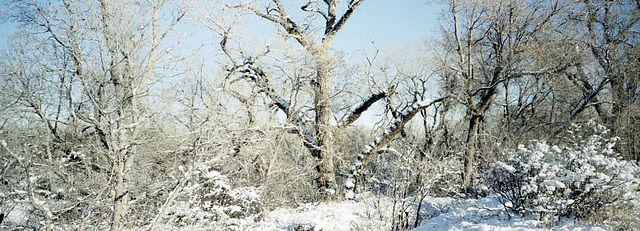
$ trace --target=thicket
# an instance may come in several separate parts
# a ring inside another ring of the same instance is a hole
[[[558,146],[549,144],[544,141],[535,141],[529,146],[520,145],[516,150],[509,151],[504,159],[497,162],[483,174],[487,183],[498,196],[506,211],[522,215],[532,214],[544,221],[559,221],[563,218],[576,219],[588,222],[603,221],[614,226],[621,226],[627,229],[637,227],[638,223],[637,211],[640,204],[639,198],[640,170],[636,164],[623,159],[614,150],[618,137],[607,137],[608,128],[590,121],[580,125],[573,124],[569,131],[568,144]],[[585,130],[591,134],[583,137]]]

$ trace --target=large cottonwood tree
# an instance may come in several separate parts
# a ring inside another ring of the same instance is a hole
[[[318,35],[311,26],[298,22],[288,13],[290,9],[284,6],[280,0],[275,0],[265,3],[245,4],[230,6],[233,8],[246,10],[280,28],[284,38],[291,38],[306,51],[306,55],[312,60],[313,77],[309,82],[312,86],[312,104],[313,110],[310,115],[314,118],[312,124],[308,124],[303,117],[308,115],[297,113],[290,102],[284,98],[282,93],[277,92],[268,80],[272,78],[257,64],[253,58],[239,60],[227,49],[228,33],[220,24],[216,24],[222,38],[222,49],[227,55],[231,63],[228,76],[238,75],[247,79],[264,93],[286,116],[288,121],[295,126],[294,130],[299,134],[305,145],[316,159],[318,176],[316,184],[319,188],[330,194],[335,193],[336,185],[335,168],[334,164],[333,131],[336,127],[344,128],[355,121],[366,108],[345,119],[336,126],[331,123],[333,114],[330,108],[332,103],[331,92],[337,86],[332,86],[333,77],[331,71],[335,63],[331,50],[331,45],[335,37],[358,7],[362,4],[363,0],[351,0],[346,3],[346,11],[338,13],[338,5],[339,1],[327,0],[321,2],[311,1],[301,6],[301,10],[313,14],[319,15],[324,22],[322,31]],[[242,95],[236,90],[231,89],[227,91],[242,102],[247,102],[247,97]],[[371,103],[383,98],[388,93],[382,93],[372,97]]]
[[[300,10],[293,15],[305,15],[310,17],[294,17],[290,11],[295,8],[286,6],[279,0],[256,2],[229,6],[229,10],[238,10],[237,15],[244,15],[248,12],[262,20],[276,26],[278,36],[287,43],[293,41],[297,46],[292,53],[272,55],[279,57],[272,63],[261,61],[273,53],[267,46],[263,53],[247,57],[250,51],[240,52],[233,34],[238,22],[230,19],[227,23],[210,15],[202,14],[201,19],[204,24],[222,37],[221,48],[226,55],[229,62],[226,66],[227,73],[223,85],[224,91],[236,98],[243,105],[248,106],[257,94],[264,94],[269,102],[285,115],[288,123],[294,127],[289,131],[297,133],[316,161],[317,180],[315,185],[326,195],[333,197],[337,187],[334,160],[336,153],[333,145],[335,132],[347,128],[375,103],[386,98],[395,92],[395,86],[380,86],[369,89],[371,95],[363,97],[360,103],[348,99],[345,107],[350,110],[338,110],[334,109],[339,97],[346,97],[345,91],[358,92],[362,89],[345,89],[345,85],[340,85],[336,70],[340,63],[334,56],[331,45],[335,37],[362,3],[362,0],[353,0],[343,3],[334,0],[312,1],[300,5]],[[416,107],[408,106],[407,114],[395,113],[394,118],[397,122],[378,140],[365,148],[366,152],[358,154],[354,163],[366,163],[371,156],[381,153],[381,148],[403,129],[404,125],[420,111],[434,103],[427,103]],[[277,74],[286,75],[286,59],[299,52],[301,56],[292,58],[303,60],[304,65],[295,67],[292,72],[296,72],[292,78],[281,78]],[[362,165],[359,165],[352,169],[348,182],[354,182]],[[248,83],[253,91],[249,94],[241,92],[248,87],[240,82]],[[352,192],[356,184],[348,184],[347,189]],[[291,83],[290,88],[281,89],[287,82]],[[309,89],[298,95],[301,88]],[[357,76],[365,76],[358,74],[351,74]],[[378,77],[370,76],[373,80]]]

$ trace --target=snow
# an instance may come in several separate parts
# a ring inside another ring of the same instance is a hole
[[[511,218],[505,213],[504,209],[495,196],[490,196],[479,199],[461,199],[428,197],[424,200],[421,213],[424,220],[413,230],[417,231],[440,230],[515,230],[524,231],[547,230],[592,230],[597,231],[606,229],[602,227],[592,226],[565,221],[554,227],[545,227],[543,223],[532,216],[521,217],[513,214]],[[390,230],[392,226],[391,214],[393,201],[388,198],[382,198],[378,204],[378,198],[369,198],[365,200],[321,203],[317,204],[305,204],[296,208],[281,208],[265,213],[264,219],[248,227],[252,230],[265,230],[270,231],[289,230],[304,227],[308,230]]]
[[[237,188],[230,191],[230,195],[234,198],[239,199],[252,200],[256,200],[260,199],[260,190],[254,187],[243,187],[241,188]]]
[[[362,230],[364,224],[373,229],[365,229],[368,230],[374,230],[379,227],[382,231],[385,224],[381,221],[372,220],[367,214],[370,208],[365,202],[360,202],[347,201],[343,202],[333,202],[318,204],[306,204],[297,208],[293,208],[277,209],[268,213],[263,220],[257,223],[252,230],[263,230],[267,231],[286,230],[292,230],[296,227],[315,227],[311,230],[333,230],[337,231],[346,230],[357,230],[359,226]]]
[[[371,145],[366,145],[363,149],[362,153],[367,153],[371,152],[372,148],[373,149]]]
[[[432,100],[428,99],[424,99],[426,100],[423,100],[419,102],[418,103],[419,106],[422,107],[426,106],[432,103]]]
[[[216,171],[210,171],[212,172],[207,172],[205,175],[205,177],[210,178],[216,178],[221,176],[221,173],[220,173]]]
[[[414,230],[418,231],[427,230],[547,230],[544,228],[538,227],[541,223],[533,217],[522,217],[514,216],[510,219],[505,213],[503,207],[494,196],[478,199],[445,200],[436,198],[427,200],[427,208],[432,208],[431,215],[433,217],[421,223],[421,225]]]
[[[325,191],[327,193],[330,195],[332,195],[336,193],[336,188],[334,187],[328,187],[330,188],[326,188]]]
[[[635,176],[639,171],[637,166],[620,160],[615,157],[608,157],[601,153],[607,153],[612,146],[604,143],[602,136],[592,135],[585,141],[571,147],[560,148],[548,145],[543,141],[539,141],[527,148],[521,145],[518,151],[510,152],[506,158],[495,163],[491,169],[485,172],[485,177],[491,185],[501,193],[506,201],[519,201],[520,206],[515,208],[521,214],[537,214],[541,220],[551,221],[563,216],[569,216],[578,212],[599,209],[591,205],[608,204],[612,206],[623,206],[622,193],[635,191],[637,183]],[[518,184],[521,190],[516,195],[510,187],[504,186]],[[620,176],[622,172],[630,175]],[[633,199],[633,195],[628,195]]]
[[[517,170],[513,167],[501,161],[497,161],[499,162],[496,162],[496,165],[511,173],[515,173]]]
[[[345,187],[348,189],[355,187],[355,180],[352,178],[347,178],[345,181]]]
[[[32,176],[34,177],[30,177],[29,180],[30,182],[34,182],[38,180],[40,177],[41,176]]]
[[[3,224],[2,222],[3,225],[12,224],[23,224],[27,223],[29,216],[30,211],[32,210],[32,206],[27,204],[18,204],[11,210],[6,212],[8,212],[8,213],[4,219]],[[0,226],[1,229],[4,226]]]

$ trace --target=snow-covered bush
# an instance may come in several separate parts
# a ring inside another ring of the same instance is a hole
[[[538,141],[528,147],[521,145],[517,150],[510,152],[506,158],[495,163],[491,169],[485,172],[485,177],[489,185],[495,193],[499,194],[501,202],[506,209],[522,214],[535,214],[544,220],[566,217],[585,219],[595,214],[604,206],[613,206],[617,208],[629,207],[638,202],[638,167],[633,163],[625,161],[617,157],[613,150],[617,138],[603,138],[607,130],[600,126],[596,126],[594,134],[569,146],[561,146],[549,145],[543,141]]]
[[[215,227],[233,230],[234,228],[239,229],[243,224],[238,223],[245,219],[252,220],[257,220],[261,217],[263,209],[260,200],[258,189],[252,187],[232,188],[226,176],[215,170],[208,171],[195,171],[191,176],[190,183],[185,187],[183,192],[185,195],[179,199],[175,206],[172,206],[167,215],[168,219],[170,225],[180,227],[206,227],[210,228]]]

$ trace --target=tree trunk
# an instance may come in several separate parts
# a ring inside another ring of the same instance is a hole
[[[315,97],[314,101],[316,114],[316,130],[319,148],[318,163],[316,168],[319,175],[317,181],[317,185],[319,189],[324,190],[330,194],[334,193],[336,188],[335,175],[333,159],[334,155],[333,150],[333,140],[332,127],[330,123],[331,113],[329,106],[330,86],[330,52],[328,46],[321,46],[316,52],[314,56],[316,63],[317,81],[317,85],[314,89]]]
[[[118,158],[115,163],[116,179],[116,184],[114,188],[114,212],[112,217],[111,230],[114,231],[119,231],[124,229],[125,223],[125,217],[127,213],[128,207],[129,189],[129,185],[131,174],[129,173],[131,168],[132,162],[132,158],[128,158],[128,155],[130,155],[129,151],[125,150],[121,150],[114,153]]]
[[[462,177],[464,187],[471,186],[472,180],[472,176],[474,172],[474,166],[476,158],[476,153],[478,145],[479,125],[481,121],[481,116],[477,115],[471,115],[469,122],[468,132],[466,142],[466,147],[464,155]]]
[[[331,58],[330,47],[332,40],[363,0],[349,0],[346,11],[340,17],[336,13],[337,4],[341,1],[331,0],[324,0],[326,10],[322,10],[314,5],[312,1],[301,7],[302,11],[321,14],[325,20],[324,32],[321,38],[321,42],[317,43],[316,36],[312,36],[307,28],[301,27],[289,15],[280,0],[273,0],[273,7],[269,6],[266,12],[261,11],[254,7],[247,5],[238,5],[230,7],[244,7],[257,15],[282,27],[290,37],[294,38],[312,57],[315,63],[316,79],[314,86],[315,134],[304,134],[309,131],[299,116],[291,114],[288,103],[277,106],[284,111],[302,132],[303,139],[317,161],[316,169],[319,175],[316,181],[318,189],[330,194],[334,194],[336,187],[334,165],[333,161],[334,153],[332,145],[333,141],[330,104],[330,77]],[[285,101],[269,92],[268,93],[277,104]],[[225,42],[221,43],[226,54]]]
[[[138,122],[139,112],[137,106],[137,99],[133,90],[134,77],[126,74],[122,77],[123,81],[112,80],[116,91],[116,98],[122,102],[117,111],[117,116],[116,121],[112,125],[111,135],[114,136],[116,145],[112,145],[114,160],[114,167],[116,176],[116,180],[114,188],[114,213],[113,213],[111,230],[116,231],[123,230],[126,222],[125,216],[128,210],[130,180],[132,176],[131,172],[133,159],[136,153],[136,146],[135,142],[137,135],[137,131],[136,126]],[[130,60],[124,59],[127,66],[125,69],[130,70],[129,61]],[[131,73],[131,71],[127,71],[126,73]]]

